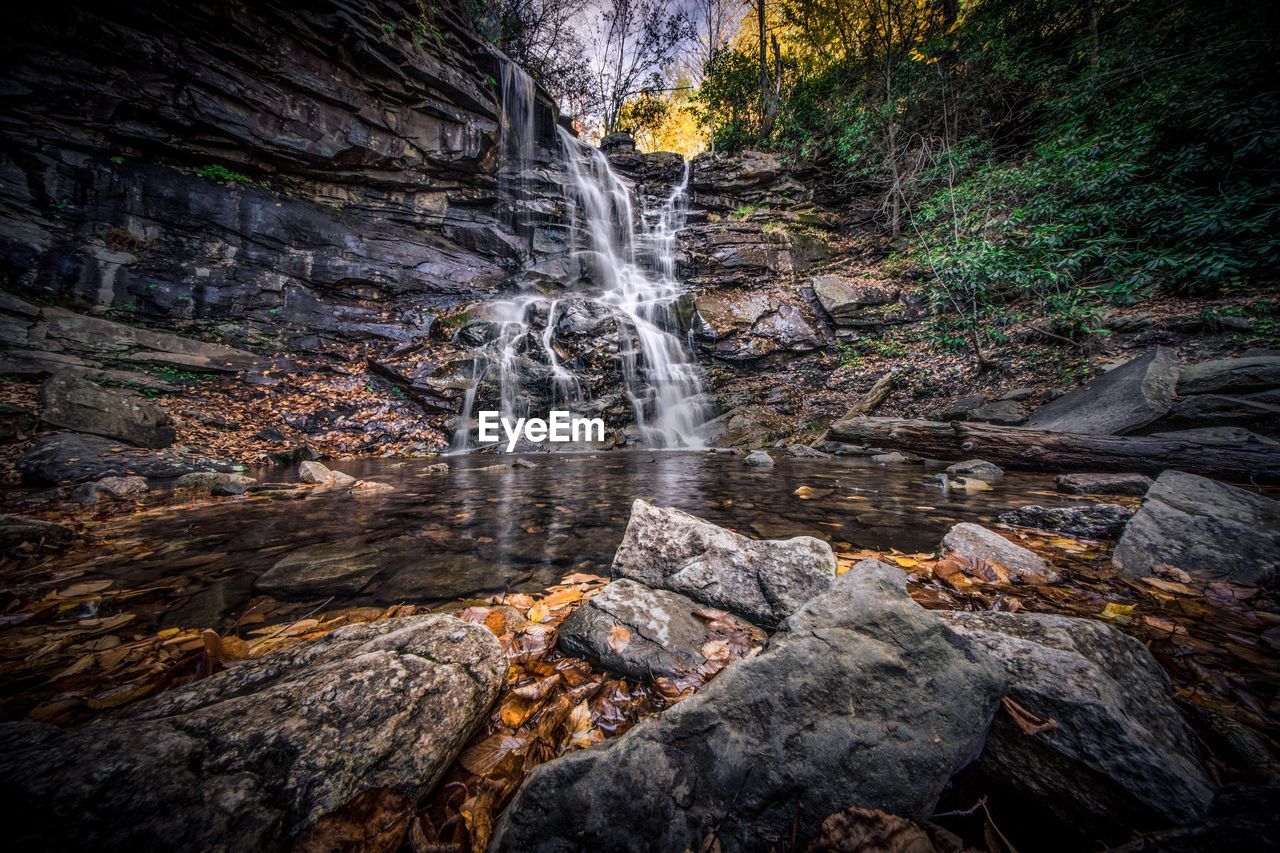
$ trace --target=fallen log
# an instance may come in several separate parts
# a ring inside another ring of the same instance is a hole
[[[1016,469],[1051,471],[1114,471],[1156,473],[1169,468],[1221,479],[1258,483],[1280,483],[1280,445],[1263,443],[1213,444],[1180,438],[1075,434],[980,423],[941,422],[881,417],[855,417],[835,422],[827,435],[833,441],[911,451],[934,458],[949,459],[979,457]]]

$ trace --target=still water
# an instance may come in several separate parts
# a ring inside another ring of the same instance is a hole
[[[533,454],[522,457],[537,467],[511,467],[514,457],[475,455],[450,458],[448,474],[427,471],[436,460],[363,460],[333,463],[335,470],[395,485],[395,493],[356,499],[343,492],[316,492],[296,501],[254,496],[159,508],[105,523],[94,530],[98,542],[58,558],[68,570],[85,571],[84,578],[110,578],[117,587],[166,591],[151,617],[159,626],[224,628],[255,596],[270,595],[300,606],[445,602],[492,592],[540,590],[575,570],[606,575],[635,497],[673,506],[752,537],[775,538],[806,534],[829,540],[837,550],[896,548],[906,552],[932,551],[951,524],[961,521],[992,522],[1000,512],[1027,503],[1063,505],[1070,497],[1054,493],[1049,475],[1009,473],[988,492],[945,491],[925,481],[942,466],[881,466],[862,459],[778,459],[774,470],[762,472],[745,466],[738,457],[716,452],[638,452],[587,454]],[[280,468],[252,472],[264,482],[290,479]]]

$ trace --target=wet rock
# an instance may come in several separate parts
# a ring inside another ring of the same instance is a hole
[[[313,448],[306,444],[299,444],[287,450],[272,452],[268,456],[272,464],[285,467],[299,466],[302,462],[316,459],[317,455]]]
[[[42,385],[40,392],[42,422],[55,427],[120,440],[139,447],[159,449],[173,444],[176,435],[168,415],[163,409],[135,395],[104,388],[77,376],[63,373],[53,376]]]
[[[226,482],[214,485],[210,490],[211,496],[218,497],[223,497],[240,496],[245,494],[248,487],[245,483]]]
[[[773,468],[775,463],[772,457],[767,452],[760,450],[749,453],[744,460],[744,464],[748,466],[764,470]]]
[[[805,535],[786,540],[752,540],[675,509],[656,507],[640,499],[633,502],[630,519],[612,565],[612,578],[628,578],[655,588],[668,589],[737,614],[758,625],[771,628],[829,585],[837,567],[829,544]]]
[[[36,550],[54,550],[63,548],[80,539],[80,534],[65,525],[12,515],[0,515],[0,550],[9,551],[25,544]]]
[[[825,817],[849,806],[875,808],[917,820],[929,817],[946,782],[978,753],[1004,687],[1004,674],[974,656],[967,642],[907,596],[902,571],[868,560],[858,564],[789,619],[764,653],[730,666],[698,693],[613,741],[542,764],[530,774],[498,826],[491,850],[687,850],[714,836],[725,850],[771,849],[809,842]]]
[[[707,620],[693,614],[705,606],[683,595],[665,590],[656,590],[622,578],[612,582],[575,611],[558,629],[558,647],[567,654],[590,659],[609,671],[643,680],[661,676],[673,678],[689,673],[708,662],[702,648],[712,637]],[[730,617],[748,631],[753,626]]]
[[[822,449],[827,453],[838,456],[858,456],[865,457],[877,455],[881,452],[879,449],[870,447],[866,445],[853,444],[841,442],[828,441],[822,445]]]
[[[1161,347],[1117,367],[1038,409],[1025,424],[1028,428],[1087,434],[1125,434],[1152,422],[1169,412],[1181,368],[1173,351]]]
[[[984,460],[974,459],[960,462],[950,465],[946,470],[947,474],[968,476],[992,482],[1003,476],[1004,472],[999,466]]]
[[[304,461],[299,466],[298,476],[301,483],[316,484],[329,487],[349,487],[356,483],[356,478],[341,472],[332,470],[317,461]]]
[[[1230,784],[1223,787],[1213,801],[1206,819],[1195,824],[1142,834],[1128,843],[1110,849],[1117,853],[1231,853],[1246,850],[1275,850],[1274,839],[1280,838],[1280,788],[1273,783],[1269,785]]]
[[[1013,543],[998,534],[974,523],[961,523],[952,527],[942,541],[941,547],[944,555],[956,559],[973,567],[988,580],[1001,581],[1005,580],[1056,581],[1058,576],[1045,560],[1029,550]]]
[[[967,419],[973,421],[992,423],[1000,425],[1017,425],[1022,423],[1028,418],[1028,412],[1026,407],[1022,402],[1004,399],[995,401],[976,407],[968,412]]]
[[[876,454],[870,457],[871,461],[878,464],[923,464],[923,458],[916,454],[908,452],[894,451]]]
[[[1074,494],[1086,494],[1143,496],[1153,483],[1151,478],[1141,474],[1133,473],[1107,474],[1095,473],[1061,474],[1055,478],[1055,486],[1058,491]]]
[[[824,339],[807,318],[805,307],[787,294],[743,289],[725,289],[700,294],[695,301],[698,315],[697,335],[700,342],[714,357],[728,361],[749,361],[783,351],[798,352],[810,351],[823,345]]]
[[[822,459],[829,458],[829,454],[818,449],[805,445],[794,444],[788,447],[786,451],[787,455],[792,457],[799,458]]]
[[[138,475],[150,479],[167,479],[202,470],[234,471],[242,467],[228,461],[212,459],[184,448],[171,448],[163,450],[144,450],[125,447],[114,441],[105,438],[75,433],[57,433],[38,438],[18,459],[16,465],[25,482],[35,485],[48,485],[114,476]]]
[[[1026,506],[1000,514],[999,519],[1002,524],[1059,532],[1090,539],[1108,539],[1118,537],[1135,511],[1119,504],[1095,503],[1062,507]]]
[[[811,284],[814,294],[835,323],[842,325],[861,325],[870,320],[865,309],[896,304],[902,290],[891,282],[854,278],[839,275],[825,274],[811,277]]]
[[[253,660],[127,709],[124,713],[69,730],[30,721],[0,725],[0,791],[13,810],[7,831],[10,842],[21,848],[127,850],[216,850],[285,848],[319,818],[364,792],[385,789],[411,803],[434,786],[495,699],[507,669],[501,646],[488,630],[448,616],[421,616],[343,627],[320,639]]]
[[[949,480],[948,487],[960,488],[967,491],[988,491],[992,490],[992,486],[985,480],[968,477],[954,477]]]
[[[358,480],[351,485],[350,493],[352,497],[366,497],[389,493],[395,491],[395,487],[389,484],[377,481]]]
[[[1167,564],[1200,577],[1228,579],[1243,584],[1275,584],[1280,573],[1280,502],[1253,492],[1180,471],[1164,471],[1147,493],[1142,506],[1127,525],[1112,557],[1117,568],[1128,577],[1149,577],[1157,564]]]
[[[255,478],[240,474],[208,471],[185,474],[178,478],[175,484],[177,488],[191,489],[205,491],[210,491],[216,487],[226,485],[235,485],[248,486],[257,482]]]
[[[1194,364],[1184,367],[1177,382],[1176,393],[1181,396],[1192,395],[1259,391],[1280,387],[1280,356],[1255,356],[1247,358],[1228,358]]]
[[[388,556],[394,553],[399,543],[394,539],[371,542],[361,536],[306,546],[293,551],[278,561],[255,581],[255,588],[269,594],[285,597],[304,597],[326,595],[352,595],[363,590],[390,561]]]
[[[96,492],[104,492],[116,498],[124,498],[135,497],[149,491],[149,486],[144,478],[136,476],[127,476],[123,477],[106,477],[93,484]]]
[[[1063,824],[1091,839],[1103,835],[1126,838],[1135,830],[1189,822],[1204,816],[1214,788],[1197,756],[1194,737],[1173,702],[1168,676],[1140,642],[1098,621],[1039,614],[947,613],[942,618],[966,639],[977,656],[1008,673],[1008,697],[1035,719],[1055,724],[1033,735],[1018,727],[1008,709],[995,716],[977,770],[1054,813]]]

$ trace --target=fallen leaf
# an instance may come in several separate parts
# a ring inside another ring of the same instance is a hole
[[[624,649],[628,646],[631,638],[631,633],[627,628],[617,625],[610,628],[608,634],[608,646],[617,654],[621,654]]]

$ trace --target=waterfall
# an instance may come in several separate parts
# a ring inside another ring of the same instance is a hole
[[[568,178],[565,194],[570,224],[570,254],[590,276],[590,287],[572,296],[613,319],[617,329],[617,369],[641,443],[650,448],[703,448],[701,428],[708,416],[700,372],[678,334],[675,307],[684,292],[676,277],[676,234],[685,222],[689,165],[684,163],[682,176],[660,208],[647,217],[636,211],[629,186],[615,173],[605,155],[559,127],[560,152]],[[557,326],[565,297],[555,298],[533,290],[485,303],[476,312],[484,332],[451,447],[464,451],[469,445],[471,423],[481,383],[495,384],[500,412],[511,419],[546,413],[531,411],[531,399],[549,399],[552,407],[576,411],[589,403],[582,382],[556,351]],[[513,62],[502,65],[502,149],[504,160],[499,186],[511,204],[513,229],[526,228],[519,202],[529,200],[528,176],[534,145],[534,90],[532,80]]]

